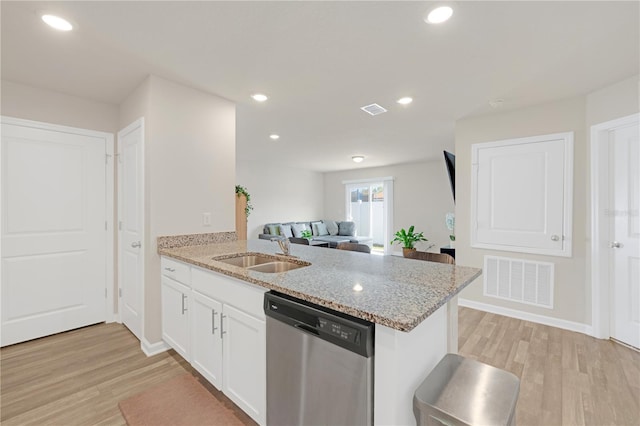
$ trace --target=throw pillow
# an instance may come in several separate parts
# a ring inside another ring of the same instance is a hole
[[[339,234],[337,235],[344,236],[355,236],[355,223],[351,221],[344,221],[339,223]]]
[[[279,228],[280,235],[282,235],[287,238],[289,238],[293,237],[291,226],[292,225],[280,225]]]
[[[329,234],[333,236],[338,235],[339,229],[338,224],[334,221],[328,220],[330,221],[323,221],[326,227]]]
[[[290,226],[294,237],[298,238],[302,238],[302,231],[306,230],[307,228],[305,224],[294,224]]]
[[[269,229],[269,234],[272,235],[280,235],[279,228],[280,225],[275,224],[273,225],[267,225]]]
[[[327,229],[327,226],[323,223],[318,223],[313,225],[316,227],[317,235],[320,236],[324,236],[329,235],[329,233]]]
[[[311,222],[311,227],[312,235],[314,236],[318,236],[317,231],[317,225],[321,223],[322,222],[316,221],[318,222]]]

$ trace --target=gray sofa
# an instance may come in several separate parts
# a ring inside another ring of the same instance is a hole
[[[270,223],[264,224],[263,233],[259,234],[259,238],[270,240],[276,238],[282,238],[301,237],[300,231],[303,225],[308,230],[312,231],[312,240],[319,241],[327,242],[331,248],[335,248],[339,242],[349,242],[372,245],[372,238],[368,237],[358,237],[355,232],[355,222],[343,221],[317,220],[319,221]]]

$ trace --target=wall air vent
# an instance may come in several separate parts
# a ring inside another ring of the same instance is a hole
[[[381,106],[375,103],[359,108],[362,110],[373,116],[381,114],[385,112],[387,112],[387,110]]]
[[[554,263],[537,262],[526,260],[492,256],[484,256],[484,295],[547,308],[553,308],[554,278]]]

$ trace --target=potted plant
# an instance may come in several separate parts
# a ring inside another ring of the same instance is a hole
[[[403,257],[409,252],[415,250],[414,243],[421,241],[429,241],[424,237],[423,232],[414,232],[414,227],[412,224],[407,231],[403,228],[395,233],[395,236],[391,243],[392,244],[396,242],[402,244],[403,248]]]
[[[250,214],[250,213],[253,209],[253,207],[251,203],[251,198],[246,188],[240,185],[236,185],[235,188],[236,197],[244,196],[246,199],[246,205],[244,208],[246,217],[248,218]]]
[[[312,232],[309,230],[304,229],[301,233],[302,238],[304,238],[310,241],[312,238]]]

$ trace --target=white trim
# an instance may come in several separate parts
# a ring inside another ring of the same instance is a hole
[[[640,124],[640,113],[630,115],[591,126],[590,176],[591,192],[591,263],[592,327],[594,337],[606,339],[610,337],[610,292],[609,277],[610,269],[608,248],[607,244],[610,240],[608,220],[604,213],[609,207],[609,132],[624,127]]]
[[[106,160],[105,164],[106,182],[106,224],[107,239],[106,246],[107,253],[106,272],[107,298],[106,322],[108,323],[117,321],[117,315],[114,308],[114,289],[116,284],[115,279],[115,257],[114,252],[115,242],[114,213],[115,189],[114,134],[107,134],[105,150]]]
[[[143,260],[142,265],[140,289],[139,290],[140,310],[141,322],[140,326],[141,342],[147,342],[144,338],[145,334],[145,312],[144,299],[145,295],[146,263],[146,243],[147,243],[145,231],[145,215],[143,210],[141,213],[141,222],[140,227],[142,234],[141,238],[142,244],[140,248],[140,254]],[[142,164],[140,172],[141,176],[141,194],[142,204],[144,210],[145,189],[145,122],[144,117],[140,117],[130,124],[118,132],[118,141],[121,139],[122,135],[129,133],[139,127],[141,130],[141,148],[142,156],[140,160]],[[122,203],[120,198],[123,193],[122,188],[123,180],[120,175],[121,170],[118,166],[118,221],[122,214]],[[118,274],[118,291],[120,290],[122,281],[121,271],[123,270],[120,268],[122,252],[120,248],[120,238],[118,238],[118,257],[119,261]],[[118,297],[118,322],[122,323],[121,297]],[[121,146],[118,142],[118,157],[121,155]],[[146,354],[144,346],[142,346]]]
[[[383,182],[385,194],[384,210],[384,214],[386,219],[383,232],[385,237],[384,246],[384,255],[388,255],[392,252],[391,243],[394,233],[393,227],[394,225],[393,219],[394,205],[394,180],[393,179],[384,180]]]
[[[107,234],[106,239],[106,257],[105,284],[106,288],[105,309],[105,323],[114,322],[116,318],[113,301],[115,284],[115,276],[114,269],[115,267],[113,226],[114,222],[114,184],[115,186],[113,168],[105,167],[105,181],[106,185],[105,192],[105,220],[107,224],[106,229]],[[5,116],[0,116],[0,123],[5,124],[37,129],[46,130],[92,137],[105,140],[105,155],[112,155],[111,159],[113,159],[114,146],[114,135],[111,133],[42,122],[24,119]]]
[[[521,311],[466,299],[458,298],[458,306],[466,307],[487,312],[540,324],[582,333],[588,335],[593,336],[593,330],[590,325],[531,313]]]
[[[571,257],[573,241],[572,235],[573,225],[573,181],[574,131],[542,135],[475,144],[472,145],[471,178],[471,213],[470,217],[471,243],[471,248],[478,248],[544,255],[550,256]],[[562,236],[564,240],[563,248],[558,250],[527,247],[511,246],[499,244],[477,242],[477,206],[478,198],[477,189],[478,181],[477,177],[478,171],[478,153],[479,149],[525,144],[558,139],[564,140],[564,172],[563,177],[564,181],[563,202],[563,225]]]
[[[377,178],[357,179],[353,180],[343,180],[342,183],[346,185],[349,184],[371,183],[383,182],[388,181],[395,181],[394,177],[390,176],[387,177]]]
[[[153,344],[149,342],[144,338],[142,338],[141,343],[141,349],[145,354],[148,357],[164,352],[171,349],[169,345],[163,341],[157,342]]]

